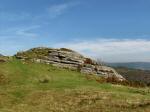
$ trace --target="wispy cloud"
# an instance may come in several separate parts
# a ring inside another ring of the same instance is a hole
[[[19,35],[25,37],[36,37],[38,34],[31,31],[40,27],[39,25],[35,25],[35,26],[26,27],[21,29],[17,29],[16,31],[16,35]]]
[[[12,37],[25,38],[23,37],[27,38],[36,37],[37,35],[37,33],[33,32],[34,30],[40,28],[40,26],[38,25],[32,25],[32,26],[18,27],[8,28],[4,30],[0,30],[0,35],[1,39],[3,37]]]
[[[121,39],[123,40],[117,39],[97,39],[99,40],[91,41],[84,41],[78,42],[62,43],[54,45],[56,47],[65,47],[73,49],[82,53],[88,56],[90,56],[96,58],[100,58],[105,61],[116,62],[114,61],[118,62],[125,61],[125,62],[130,61],[149,61],[150,63],[150,51],[149,53],[150,47],[150,40],[142,39]]]
[[[11,21],[9,22],[13,21],[17,21],[31,19],[32,18],[30,14],[28,13],[23,12],[19,13],[7,12],[3,10],[1,10],[0,13],[0,20],[3,21],[3,20],[6,21]]]
[[[75,2],[73,3],[66,3],[53,5],[48,8],[48,12],[50,17],[53,18],[54,18],[61,15],[68,10],[73,7],[77,5],[78,4],[80,3]]]
[[[20,50],[27,49],[25,48],[30,48],[30,46],[34,45],[36,40],[38,40],[38,38],[35,38],[39,36],[39,34],[33,31],[39,28],[41,26],[37,25],[32,25],[34,26],[17,27],[9,28],[4,30],[0,30],[0,53],[4,54],[5,55],[10,55],[14,54]]]

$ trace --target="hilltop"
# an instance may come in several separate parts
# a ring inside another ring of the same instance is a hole
[[[88,74],[95,75],[108,78],[109,77],[116,77],[116,79],[121,80],[119,81],[126,80],[112,68],[111,67],[103,66],[99,64],[97,64],[97,62],[89,58],[85,57],[77,52],[74,51],[66,48],[55,49],[51,48],[39,47],[38,48],[34,48],[23,52],[18,52],[15,56],[17,59],[29,61],[40,63],[50,64],[57,67],[71,69],[69,70],[74,70],[78,71],[82,73]]]

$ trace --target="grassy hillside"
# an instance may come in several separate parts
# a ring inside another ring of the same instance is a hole
[[[126,112],[149,112],[150,108],[150,88],[134,88],[125,86],[108,84],[105,83],[101,84],[92,79],[90,76],[86,76],[77,72],[58,68],[43,64],[27,63],[14,59],[10,61],[5,63],[0,63],[0,112],[86,112],[121,112],[119,111]]]

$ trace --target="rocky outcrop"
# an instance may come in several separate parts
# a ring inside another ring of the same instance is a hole
[[[6,59],[0,58],[0,63],[3,63],[7,61]]]
[[[6,57],[1,54],[0,55],[0,63],[1,63],[7,62],[8,58],[7,60],[7,57]]]
[[[114,76],[119,80],[125,80],[122,76],[117,73],[114,69],[106,66],[102,66],[98,64],[93,60],[89,58],[87,58],[76,52],[69,49],[64,48],[58,49],[44,48],[40,47],[38,48],[34,48],[24,52],[20,52],[15,55],[16,58],[23,60],[29,60],[34,62],[50,64],[57,67],[65,68],[73,70],[77,70],[81,72],[81,73],[88,74],[94,74],[99,76],[108,77],[114,77]]]

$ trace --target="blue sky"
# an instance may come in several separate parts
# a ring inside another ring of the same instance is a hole
[[[12,55],[19,51],[25,50],[30,48],[39,46],[54,47],[67,47],[75,50],[80,52],[85,55],[92,57],[100,58],[105,61],[115,62],[140,61],[150,61],[150,21],[150,0],[0,0],[0,53],[7,55]]]

